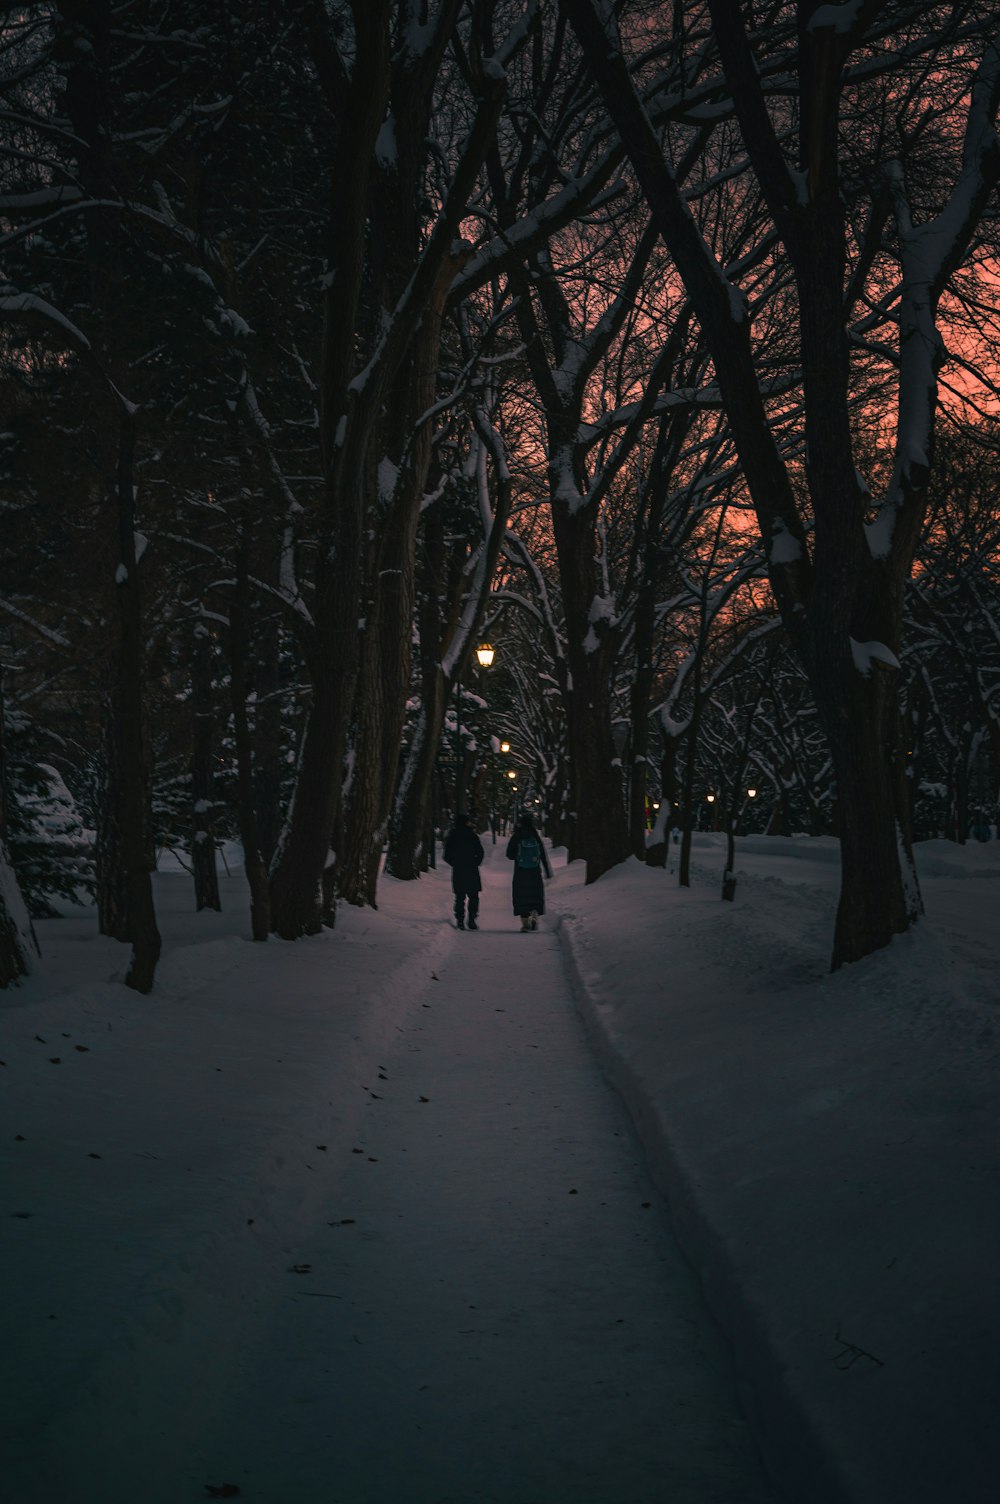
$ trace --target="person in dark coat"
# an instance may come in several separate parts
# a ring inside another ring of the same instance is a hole
[[[551,878],[551,870],[540,834],[536,830],[530,814],[526,812],[521,815],[506,849],[507,858],[514,862],[512,889],[513,914],[521,917],[521,931],[537,930],[539,917],[545,912],[543,872]]]
[[[466,814],[459,812],[444,844],[443,860],[451,866],[456,926],[462,931],[465,927],[465,907],[468,900],[468,928],[476,931],[482,882],[479,867],[484,857],[484,848],[479,837],[471,827]]]

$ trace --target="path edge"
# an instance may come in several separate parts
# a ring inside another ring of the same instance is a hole
[[[676,1151],[670,1116],[648,1094],[622,1040],[615,1033],[606,1000],[584,970],[575,943],[573,919],[558,911],[552,915],[574,1002],[604,1074],[624,1104],[644,1150],[652,1180],[666,1200],[674,1234],[698,1280],[704,1299],[732,1355],[737,1397],[755,1438],[768,1481],[789,1504],[845,1504],[853,1495],[831,1439],[825,1436],[821,1418],[809,1407],[808,1396],[788,1382],[788,1364],[766,1311],[756,1304],[736,1273],[726,1229],[716,1223],[700,1193],[696,1163],[686,1162]]]

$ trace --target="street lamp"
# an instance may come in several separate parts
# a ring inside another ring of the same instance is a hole
[[[747,801],[753,801],[757,797],[758,791],[755,786],[749,786],[746,791]],[[751,821],[747,811],[744,818],[744,828],[743,833],[747,835]]]
[[[454,796],[454,812],[456,816],[459,808],[460,786],[460,775],[462,756],[461,729],[460,721],[461,717],[460,709],[461,697],[460,670],[456,668],[455,687],[455,773]],[[494,648],[489,643],[482,643],[476,650],[476,656],[480,667],[486,669],[492,665],[495,654]]]
[[[490,823],[493,843],[496,843],[496,788],[495,755],[496,738],[490,736],[490,765],[491,779],[490,802]],[[484,642],[477,647],[476,654],[480,670],[484,671],[489,669],[493,663],[495,655],[495,649],[488,643]]]

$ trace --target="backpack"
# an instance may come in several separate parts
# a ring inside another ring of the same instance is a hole
[[[538,840],[533,836],[529,835],[521,838],[518,848],[516,863],[519,867],[531,870],[536,869],[540,866],[541,856],[541,850]]]

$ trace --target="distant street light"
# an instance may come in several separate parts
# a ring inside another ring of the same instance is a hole
[[[714,803],[716,798],[715,793],[708,793],[706,796],[706,801],[709,803]]]
[[[742,813],[742,834],[747,835],[749,831],[750,818],[749,813],[744,806]],[[752,801],[757,797],[758,791],[755,786],[749,786],[746,790],[747,801]]]
[[[505,740],[500,742],[500,751],[505,754],[510,752],[510,742]]]
[[[491,667],[495,655],[495,651],[493,647],[486,642],[476,649],[476,654],[480,667],[484,669]]]

